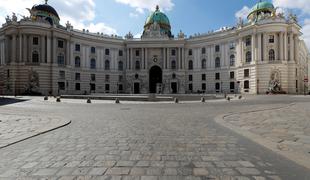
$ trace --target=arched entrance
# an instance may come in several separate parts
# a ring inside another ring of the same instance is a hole
[[[162,69],[158,66],[154,66],[150,69],[149,74],[149,92],[152,93],[156,93],[157,88],[157,84],[161,84],[162,82]]]

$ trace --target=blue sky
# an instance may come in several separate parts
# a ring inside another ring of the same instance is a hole
[[[143,30],[143,26],[146,19],[150,12],[155,10],[155,6],[158,4],[162,10],[166,13],[170,20],[173,34],[177,34],[181,30],[188,36],[197,33],[202,33],[218,29],[225,26],[234,26],[237,21],[237,16],[245,17],[248,13],[251,7],[256,4],[259,0],[49,0],[48,4],[52,5],[58,12],[61,18],[61,22],[64,26],[68,19],[75,29],[88,29],[92,32],[102,32],[108,34],[116,34],[123,36],[130,31],[135,35],[140,34]],[[298,17],[300,25],[303,27],[302,32],[304,33],[303,37],[310,48],[310,0],[267,0],[273,2],[276,7],[279,7],[278,11],[295,13]],[[29,14],[24,8],[30,8],[35,4],[39,4],[44,3],[44,0],[1,0],[0,7],[0,23],[4,23],[4,17],[13,12],[23,15]]]

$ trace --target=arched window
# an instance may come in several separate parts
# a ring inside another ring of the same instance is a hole
[[[274,61],[275,59],[275,52],[272,48],[269,52],[269,61]]]
[[[110,62],[111,61],[107,60],[105,62],[105,70],[110,70]]]
[[[193,61],[191,60],[189,60],[188,64],[188,68],[189,70],[193,70]]]
[[[123,70],[123,63],[124,62],[120,61],[118,63],[118,70],[121,71]]]
[[[32,56],[32,63],[39,63],[39,55],[37,51],[33,51]]]
[[[249,50],[246,54],[246,63],[250,63],[252,60],[252,54]]]
[[[90,65],[91,69],[96,69],[96,60],[95,59],[91,59]]]
[[[81,65],[80,57],[78,56],[76,56],[75,59],[75,67],[80,67]]]
[[[230,66],[235,66],[235,55],[231,55],[230,58]]]
[[[176,69],[176,62],[177,61],[173,60],[171,62],[171,69]]]
[[[60,53],[59,55],[58,53],[57,60],[58,65],[65,65],[65,62],[64,55]]]
[[[136,70],[140,70],[140,61],[136,61],[135,64],[135,68]]]
[[[215,60],[215,66],[216,68],[220,68],[221,66],[220,58],[218,56]]]
[[[202,69],[206,69],[206,59],[203,59],[201,62],[201,67]]]

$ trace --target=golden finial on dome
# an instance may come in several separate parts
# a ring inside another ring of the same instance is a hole
[[[159,5],[156,5],[156,11],[159,11]]]

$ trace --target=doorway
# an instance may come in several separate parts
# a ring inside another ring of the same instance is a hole
[[[177,82],[172,82],[171,85],[171,89],[173,94],[176,94],[177,92]]]
[[[162,82],[162,69],[158,66],[154,66],[150,69],[149,76],[149,92],[152,93],[158,93],[156,92],[157,88],[157,84],[161,84]]]
[[[140,83],[134,83],[134,94],[140,94]]]

